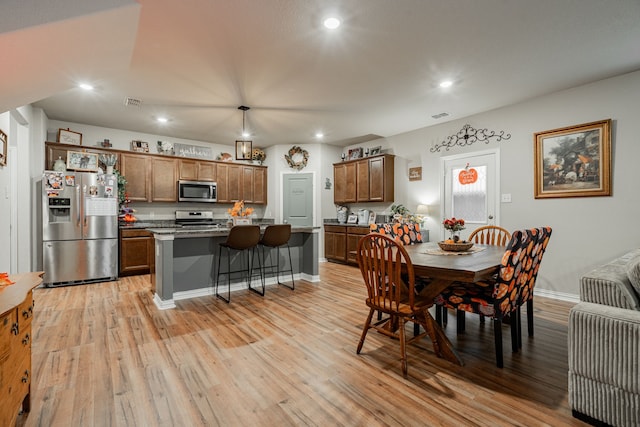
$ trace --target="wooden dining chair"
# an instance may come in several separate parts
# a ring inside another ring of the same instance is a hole
[[[480,314],[492,318],[494,323],[494,334],[496,357],[496,363],[499,368],[503,368],[502,341],[502,321],[506,316],[510,316],[512,343],[512,351],[516,352],[521,348],[520,307],[527,302],[527,319],[531,325],[533,321],[533,312],[532,297],[536,279],[542,258],[553,230],[549,227],[541,227],[514,232],[504,254],[499,272],[496,278],[471,284],[467,283],[456,282],[440,294],[435,300],[436,304],[448,308]],[[534,330],[530,329],[530,336]],[[530,307],[528,301],[532,301]]]
[[[398,244],[405,245],[411,245],[423,243],[419,224],[412,222],[396,222],[392,223],[375,223],[370,225],[370,233],[378,233],[389,237],[395,240]],[[415,288],[417,294],[430,282],[430,279],[425,277],[416,277],[416,284]],[[419,326],[416,322],[414,325],[414,335],[419,335]],[[378,314],[379,321],[382,318],[381,313]]]
[[[433,301],[419,297],[415,292],[415,276],[412,262],[403,246],[390,237],[376,233],[370,233],[359,240],[357,250],[357,260],[367,291],[366,305],[370,308],[357,349],[359,355],[362,348],[369,329],[375,329],[381,333],[399,340],[403,376],[407,377],[407,368],[406,345],[423,337],[428,334],[437,347],[433,321],[426,311],[429,307],[433,305]],[[404,327],[407,322],[413,322],[422,325],[426,332],[415,336],[407,341]],[[377,311],[388,316],[372,323],[373,315]],[[405,276],[402,271],[403,262],[406,266]]]
[[[509,231],[501,227],[493,225],[486,225],[488,226],[483,226],[476,229],[469,235],[468,240],[475,243],[482,244],[504,246],[509,242],[511,235]]]
[[[492,225],[488,225],[477,228],[469,235],[468,240],[469,241],[479,244],[506,246],[511,238],[511,233],[507,230],[499,226]],[[437,305],[436,310],[436,320],[439,325],[445,325],[446,327],[448,317],[446,308]],[[457,332],[460,333],[464,332],[465,326],[465,315],[463,310],[459,310],[456,317],[457,323]],[[484,316],[480,315],[481,322],[484,322]]]

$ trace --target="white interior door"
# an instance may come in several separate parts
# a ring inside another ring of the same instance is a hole
[[[443,172],[442,201],[443,218],[455,217],[465,219],[466,229],[461,233],[461,237],[465,238],[475,229],[481,226],[490,224],[499,226],[499,151],[486,151],[480,153],[446,157],[442,159]]]

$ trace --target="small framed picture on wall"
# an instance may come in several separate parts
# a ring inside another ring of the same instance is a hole
[[[62,129],[60,128],[58,132],[58,143],[68,144],[75,145],[82,145],[82,134],[77,132],[71,131],[68,129]]]

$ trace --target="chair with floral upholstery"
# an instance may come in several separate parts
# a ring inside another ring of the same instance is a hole
[[[419,224],[411,222],[398,222],[394,223],[378,223],[370,225],[370,233],[376,233],[388,236],[395,240],[402,245],[410,245],[420,243],[422,243],[422,236],[420,230]]]
[[[480,244],[504,246],[510,241],[511,235],[509,231],[501,227],[493,225],[487,225],[475,229],[468,237],[468,241]],[[438,306],[436,309],[436,320],[439,325],[447,325],[447,310],[443,307]],[[458,333],[463,333],[465,328],[464,326],[465,320],[464,311],[460,310],[457,313],[457,325]],[[481,322],[484,322],[484,316],[480,315]]]
[[[436,304],[448,308],[480,314],[492,318],[494,322],[494,335],[496,354],[496,363],[499,368],[503,368],[502,343],[502,321],[506,316],[510,316],[511,320],[512,352],[517,352],[521,346],[520,319],[520,306],[527,302],[527,311],[528,323],[532,325],[533,317],[533,306],[532,302],[533,290],[541,261],[552,232],[551,227],[541,227],[514,232],[504,254],[497,278],[472,284],[456,282],[439,295],[435,300]],[[530,327],[529,332],[531,337],[534,330]]]

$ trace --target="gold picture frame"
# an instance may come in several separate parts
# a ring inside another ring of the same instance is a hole
[[[0,131],[0,166],[6,166],[7,162],[7,144],[8,146],[7,136],[1,129]]]
[[[534,195],[536,199],[549,198],[602,196],[611,196],[611,119],[599,121],[540,132],[534,134]]]
[[[58,132],[57,141],[59,143],[67,144],[72,145],[78,145],[78,146],[82,145],[82,133],[71,131],[68,129],[64,129],[60,128]]]

